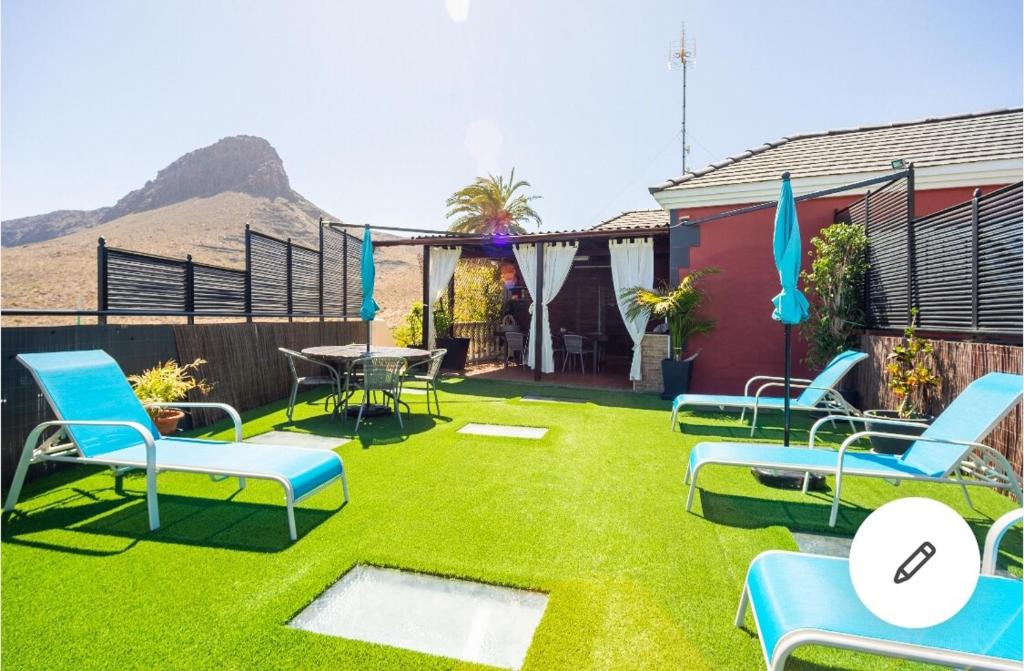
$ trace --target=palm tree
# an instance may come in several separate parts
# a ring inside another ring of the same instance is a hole
[[[449,208],[447,218],[457,217],[449,227],[449,231],[485,235],[519,235],[527,233],[522,223],[531,220],[540,225],[541,219],[529,203],[541,196],[528,196],[515,193],[520,189],[531,185],[525,181],[515,181],[514,168],[507,182],[500,176],[479,177],[471,184],[454,193],[445,203]]]

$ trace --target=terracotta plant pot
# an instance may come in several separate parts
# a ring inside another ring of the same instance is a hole
[[[176,430],[179,422],[184,416],[184,412],[177,409],[165,409],[153,420],[160,434],[165,436],[172,435]]]

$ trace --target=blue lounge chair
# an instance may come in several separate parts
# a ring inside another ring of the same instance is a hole
[[[1020,671],[1024,657],[1022,647],[1022,600],[1024,596],[1021,580],[993,576],[998,540],[1009,526],[1022,519],[1019,509],[1002,517],[994,523],[988,535],[983,570],[974,593],[963,609],[947,621],[932,627],[913,629],[890,625],[872,614],[858,598],[852,585],[848,559],[773,550],[761,554],[750,564],[735,622],[737,627],[743,627],[746,608],[749,603],[768,671],[781,671],[792,652],[804,644],[840,648],[922,662],[962,668]]]
[[[799,396],[791,400],[791,410],[808,412],[826,409],[842,411],[846,414],[859,415],[858,411],[845,400],[835,387],[857,363],[867,358],[867,353],[849,350],[834,357],[814,379],[791,378],[791,388],[804,390]],[[673,402],[671,418],[672,431],[677,427],[677,416],[680,410],[686,407],[723,409],[728,408],[741,409],[741,421],[745,416],[746,410],[752,409],[751,437],[755,432],[759,410],[767,409],[782,410],[784,406],[784,398],[763,396],[765,390],[784,388],[784,378],[771,376],[754,376],[746,382],[742,396],[691,394],[683,394],[676,397]],[[750,395],[751,386],[756,382],[761,382],[754,394]]]
[[[42,461],[68,462],[111,466],[119,479],[127,470],[145,469],[150,530],[159,528],[156,475],[162,470],[209,474],[215,478],[238,477],[240,486],[245,487],[245,478],[268,479],[279,483],[284,488],[290,539],[297,540],[293,505],[340,478],[346,503],[348,496],[344,467],[340,456],[330,451],[280,446],[242,444],[241,418],[229,405],[217,403],[173,403],[175,407],[203,407],[223,409],[233,420],[235,442],[161,437],[143,405],[139,402],[117,363],[102,350],[24,354],[16,358],[30,371],[58,419],[39,424],[28,436],[3,509],[6,513],[15,509],[29,464]],[[40,436],[52,426],[60,429],[39,445]]]
[[[690,485],[685,510],[691,509],[700,469],[713,464],[799,471],[836,476],[829,526],[836,524],[843,478],[847,476],[877,477],[896,481],[913,480],[959,484],[970,506],[966,484],[1009,490],[1022,500],[1021,478],[1001,453],[980,443],[1021,399],[1024,376],[1005,373],[990,373],[971,383],[920,436],[865,431],[854,433],[844,441],[838,451],[814,448],[815,434],[821,425],[831,420],[866,421],[861,417],[827,415],[812,426],[809,448],[730,442],[707,442],[696,445],[690,453],[684,482]],[[858,440],[872,435],[914,441],[901,456],[847,451]],[[913,423],[872,419],[873,423],[896,425]]]

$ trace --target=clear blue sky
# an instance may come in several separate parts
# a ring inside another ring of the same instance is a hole
[[[698,167],[786,134],[1022,105],[1021,0],[955,1],[695,1],[409,0],[405,2],[280,1],[262,0],[149,1],[4,0],[2,7],[2,218],[10,218],[65,208],[88,209],[111,204],[183,153],[236,133],[264,136],[279,150],[295,190],[346,221],[437,228],[444,226],[444,198],[483,169],[516,170],[532,182],[546,230],[587,227],[624,209],[656,206],[646,187],[679,173],[680,76],[666,68],[667,52],[683,19],[697,42],[697,60],[690,77],[689,116],[690,165]]]

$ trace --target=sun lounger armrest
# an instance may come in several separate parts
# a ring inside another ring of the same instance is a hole
[[[848,447],[861,438],[868,438],[872,436],[895,439],[911,442],[929,442],[961,446],[965,448],[961,455],[949,472],[953,472],[961,461],[969,454],[975,450],[992,451],[990,447],[981,443],[944,438],[873,431],[861,431],[853,434],[844,440],[840,448],[840,468],[843,455]]]
[[[982,566],[982,574],[991,575],[995,574],[1000,544],[1007,531],[1016,524],[1024,520],[1024,508],[1017,508],[1006,513],[996,520],[992,525],[986,536]]]
[[[154,402],[146,405],[147,408],[151,407],[174,408],[214,408],[223,410],[232,420],[234,427],[234,438],[235,442],[243,442],[242,422],[239,413],[232,406],[223,403],[209,402]]]
[[[834,389],[830,387],[824,387],[816,386],[793,380],[789,383],[791,388],[800,389],[812,389],[824,391],[827,393],[836,393]],[[771,388],[785,387],[785,382],[767,382],[759,387],[755,393],[755,406],[758,401],[764,390]]]
[[[776,381],[774,382],[784,381],[785,377],[759,375],[761,376],[755,376],[749,379],[745,384],[743,394],[745,396],[749,396],[749,390],[751,385],[756,381]],[[798,382],[806,384],[813,382],[813,380],[800,378],[791,378],[791,382]]]
[[[819,428],[826,423],[834,421],[858,422],[865,423],[869,421],[873,423],[884,424],[890,426],[908,426],[923,427],[928,426],[919,422],[915,422],[907,420],[895,420],[889,419],[871,418],[860,415],[850,415],[830,414],[818,420],[812,425],[809,438],[809,446],[814,448],[816,434]]]
[[[61,427],[76,426],[96,426],[123,427],[135,430],[141,437],[146,447],[147,467],[155,466],[155,442],[151,431],[145,426],[137,422],[120,420],[54,420],[43,422],[36,426],[29,435],[26,443],[34,446],[45,429],[57,426]]]

